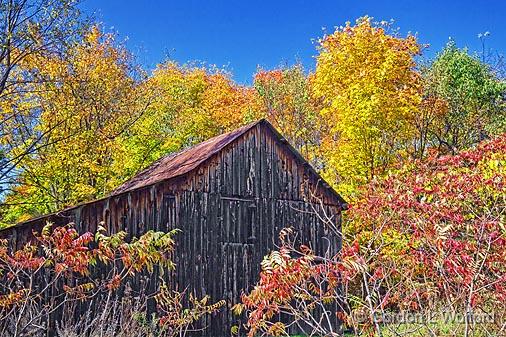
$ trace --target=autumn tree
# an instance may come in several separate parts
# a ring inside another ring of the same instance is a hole
[[[33,1],[15,0],[1,0],[0,5],[0,101],[9,100],[13,95],[37,89],[31,85],[43,80],[47,81],[52,79],[36,77],[34,72],[27,70],[23,65],[27,60],[36,57],[63,54],[71,42],[79,37],[84,22],[77,7],[78,2],[74,0],[37,0]],[[0,143],[0,184],[5,186],[13,175],[13,171],[21,158],[34,152],[39,140],[38,136],[34,137],[24,151],[18,151],[13,156],[9,148]],[[18,109],[12,110],[5,110],[0,106],[0,137],[9,136],[9,130],[2,127],[5,123],[19,123],[26,119],[26,112]]]
[[[257,117],[265,117],[277,128],[298,151],[316,167],[320,169],[324,167],[325,162],[321,155],[320,147],[322,139],[326,133],[325,124],[321,119],[319,113],[322,107],[320,100],[314,98],[311,94],[311,88],[308,77],[300,63],[296,65],[268,71],[261,69],[254,75],[254,87],[261,100],[261,107],[256,112]]]
[[[430,102],[438,101],[444,104],[439,110],[437,117],[430,125],[430,129],[427,138],[430,143],[444,151],[449,151],[453,153],[471,146],[488,137],[504,132],[505,128],[506,111],[504,99],[506,92],[506,82],[500,80],[489,64],[483,62],[476,56],[470,55],[467,49],[458,49],[454,41],[450,41],[431,64],[423,71],[425,86],[424,93],[425,101]]]
[[[2,126],[11,130],[1,141],[10,148],[11,157],[23,152],[32,145],[34,139],[39,139],[34,153],[17,161],[14,191],[7,195],[4,206],[10,208],[5,212],[4,222],[11,223],[32,216],[57,210],[69,205],[104,195],[124,179],[122,168],[124,157],[118,138],[139,119],[150,103],[151,93],[142,90],[142,72],[137,68],[130,55],[120,44],[116,43],[112,34],[105,34],[96,26],[86,33],[81,41],[73,45],[64,57],[53,55],[36,56],[25,60],[23,67],[35,72],[38,80],[31,91],[16,95],[2,102],[3,111],[13,111],[21,109],[25,112],[26,120],[16,120]]]
[[[420,53],[420,46],[412,35],[403,38],[389,31],[389,26],[385,24],[374,24],[369,16],[357,20],[355,26],[348,23],[320,41],[316,70],[312,78],[312,83],[315,95],[323,100],[325,106],[320,114],[329,124],[331,132],[323,141],[323,149],[329,156],[329,166],[324,173],[325,177],[334,183],[340,183],[339,188],[343,191],[370,180],[374,176],[383,172],[385,168],[398,158],[404,156],[406,147],[413,135],[412,118],[416,115],[421,96],[420,76],[416,70],[414,57]]]
[[[207,139],[238,127],[253,119],[257,99],[252,89],[235,84],[229,74],[219,69],[205,67],[192,64],[182,65],[169,61],[159,65],[145,85],[149,92],[156,93],[156,97],[150,106],[135,125],[124,133],[122,141],[129,160],[123,168],[132,175],[164,155],[198,143]]]
[[[394,267],[382,284],[372,278],[371,283],[378,292],[387,283],[397,283],[397,288],[389,292],[384,304],[409,310],[425,310],[428,315],[438,312],[464,312],[465,321],[454,328],[462,335],[469,336],[471,331],[480,331],[485,335],[500,335],[504,328],[500,323],[505,314],[500,303],[504,301],[506,293],[503,286],[506,275],[503,259],[506,242],[504,222],[505,207],[506,147],[506,134],[492,140],[480,143],[476,148],[462,151],[456,155],[440,156],[435,150],[423,161],[417,160],[407,165],[387,178],[374,181],[364,189],[361,200],[352,207],[347,228],[359,241],[364,256],[375,256],[368,267],[372,276],[376,270],[386,276],[387,266]],[[493,312],[497,319],[488,326],[479,326],[471,318],[477,314],[488,314]]]

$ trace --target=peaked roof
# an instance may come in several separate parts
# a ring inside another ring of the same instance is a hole
[[[257,125],[267,121],[262,120],[249,124],[232,131],[212,138],[188,148],[161,158],[126,182],[121,185],[112,192],[113,195],[136,189],[156,183],[183,175],[193,170],[206,161],[236,139]]]
[[[265,119],[262,119],[253,123],[244,126],[232,131],[212,138],[188,148],[161,158],[126,182],[114,190],[110,195],[115,195],[144,187],[166,180],[181,176],[195,169],[240,137],[258,125],[265,126],[281,141],[300,162],[307,165],[310,171],[322,181],[328,189],[332,192],[342,205],[345,210],[347,203],[333,188],[328,185],[318,173],[301,155],[297,150],[293,148],[279,132]]]

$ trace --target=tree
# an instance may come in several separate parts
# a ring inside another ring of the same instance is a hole
[[[311,79],[315,95],[322,100],[325,105],[321,113],[323,118],[328,121],[331,133],[324,139],[322,147],[329,159],[329,166],[324,172],[324,176],[339,187],[340,191],[353,190],[354,186],[367,182],[383,171],[400,157],[405,156],[407,146],[413,136],[413,119],[416,114],[421,98],[420,76],[416,70],[414,57],[420,53],[420,47],[413,35],[402,38],[388,33],[388,25],[374,25],[369,17],[357,19],[355,27],[348,23],[320,41],[316,70]]]
[[[325,133],[325,125],[319,116],[321,108],[321,102],[312,96],[309,80],[301,64],[297,64],[293,66],[269,71],[260,69],[254,76],[254,87],[261,100],[261,109],[258,110],[257,117],[265,117],[277,128],[298,151],[316,167],[320,169],[324,167],[325,161],[320,152],[321,141]]]
[[[156,93],[156,98],[139,120],[123,135],[122,140],[129,162],[125,164],[124,169],[130,174],[134,174],[162,156],[179,150],[238,127],[251,120],[256,104],[256,98],[252,89],[235,84],[228,73],[215,69],[210,69],[193,65],[179,65],[170,61],[158,66],[146,83],[147,91]]]
[[[454,153],[473,145],[486,138],[504,132],[506,126],[504,122],[506,118],[505,98],[506,92],[506,82],[500,80],[488,64],[482,62],[477,56],[473,56],[465,49],[458,49],[454,41],[450,41],[431,64],[423,72],[425,84],[424,96],[429,100],[440,100],[446,103],[446,112],[439,114],[437,119],[432,123],[428,138],[431,143],[443,150]]]
[[[80,35],[83,23],[75,0],[38,0],[34,1],[18,0],[1,0],[0,5],[0,102],[11,99],[11,96],[36,89],[31,85],[43,80],[50,80],[35,77],[35,73],[26,69],[23,65],[27,59],[51,55],[60,55],[64,53],[69,43]],[[24,151],[11,154],[8,146],[4,148],[4,144],[0,142],[0,185],[8,183],[14,169],[21,158],[34,152],[40,138],[34,138]],[[0,139],[9,135],[9,129],[2,128],[6,124],[25,122],[27,118],[27,113],[21,109],[5,110],[0,106]]]
[[[90,29],[78,43],[73,44],[64,57],[52,55],[35,56],[25,61],[23,66],[29,71],[36,71],[37,83],[33,85],[34,90],[14,95],[1,103],[4,111],[25,110],[26,120],[16,120],[3,127],[11,131],[1,141],[10,148],[9,154],[13,159],[19,153],[24,153],[36,141],[37,145],[30,155],[17,159],[13,191],[7,195],[3,206],[10,208],[4,211],[4,222],[11,223],[33,216],[57,210],[69,205],[99,197],[107,193],[124,180],[125,174],[122,169],[125,158],[119,137],[139,119],[149,105],[152,95],[142,84],[143,75],[126,49],[116,43],[112,34],[105,34],[96,26]]]

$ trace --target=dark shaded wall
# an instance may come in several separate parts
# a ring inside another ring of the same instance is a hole
[[[176,272],[169,276],[171,285],[179,290],[192,289],[199,296],[210,295],[212,301],[227,300],[227,307],[213,317],[206,318],[206,336],[228,336],[232,325],[239,324],[239,318],[231,314],[230,307],[239,300],[242,291],[253,285],[258,279],[261,259],[270,251],[275,248],[280,230],[285,227],[293,227],[298,230],[301,241],[321,253],[331,245],[334,252],[340,248],[340,239],[330,235],[321,220],[323,203],[327,217],[340,226],[340,202],[332,191],[316,176],[308,165],[290,151],[288,146],[272,129],[259,124],[214,156],[208,162],[184,176],[72,208],[55,215],[34,220],[1,233],[19,245],[29,237],[32,230],[42,227],[47,219],[59,224],[74,222],[80,232],[89,231],[94,232],[101,221],[110,232],[124,230],[133,236],[139,236],[149,229],[166,231],[178,227],[182,232],[176,237],[177,245],[175,256]],[[148,287],[155,290],[157,280],[152,280]],[[328,237],[328,241],[321,238]]]

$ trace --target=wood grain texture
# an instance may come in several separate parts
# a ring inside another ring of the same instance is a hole
[[[178,227],[182,231],[176,238],[177,245],[175,255],[176,271],[166,277],[169,284],[179,290],[190,289],[198,296],[210,295],[213,301],[227,300],[227,307],[218,313],[206,318],[204,324],[208,327],[202,335],[211,336],[229,336],[231,325],[239,325],[245,318],[232,315],[230,307],[240,299],[241,292],[246,291],[258,280],[262,258],[278,244],[278,232],[285,227],[292,227],[298,231],[300,242],[309,246],[319,253],[324,252],[330,244],[337,251],[341,245],[339,238],[331,237],[317,213],[322,214],[321,203],[336,224],[340,227],[340,213],[345,206],[343,201],[315,172],[279,135],[267,122],[256,124],[186,174],[71,208],[61,212],[29,221],[23,224],[0,232],[0,236],[8,238],[13,247],[18,247],[29,239],[33,230],[40,230],[48,220],[59,226],[74,221],[79,232],[96,231],[98,223],[103,222],[110,233],[126,230],[130,236],[140,236],[149,229],[167,231]],[[135,278],[133,287],[145,287],[141,278]],[[156,289],[158,279],[151,279],[148,285],[150,290]],[[136,184],[142,183],[137,179]]]

